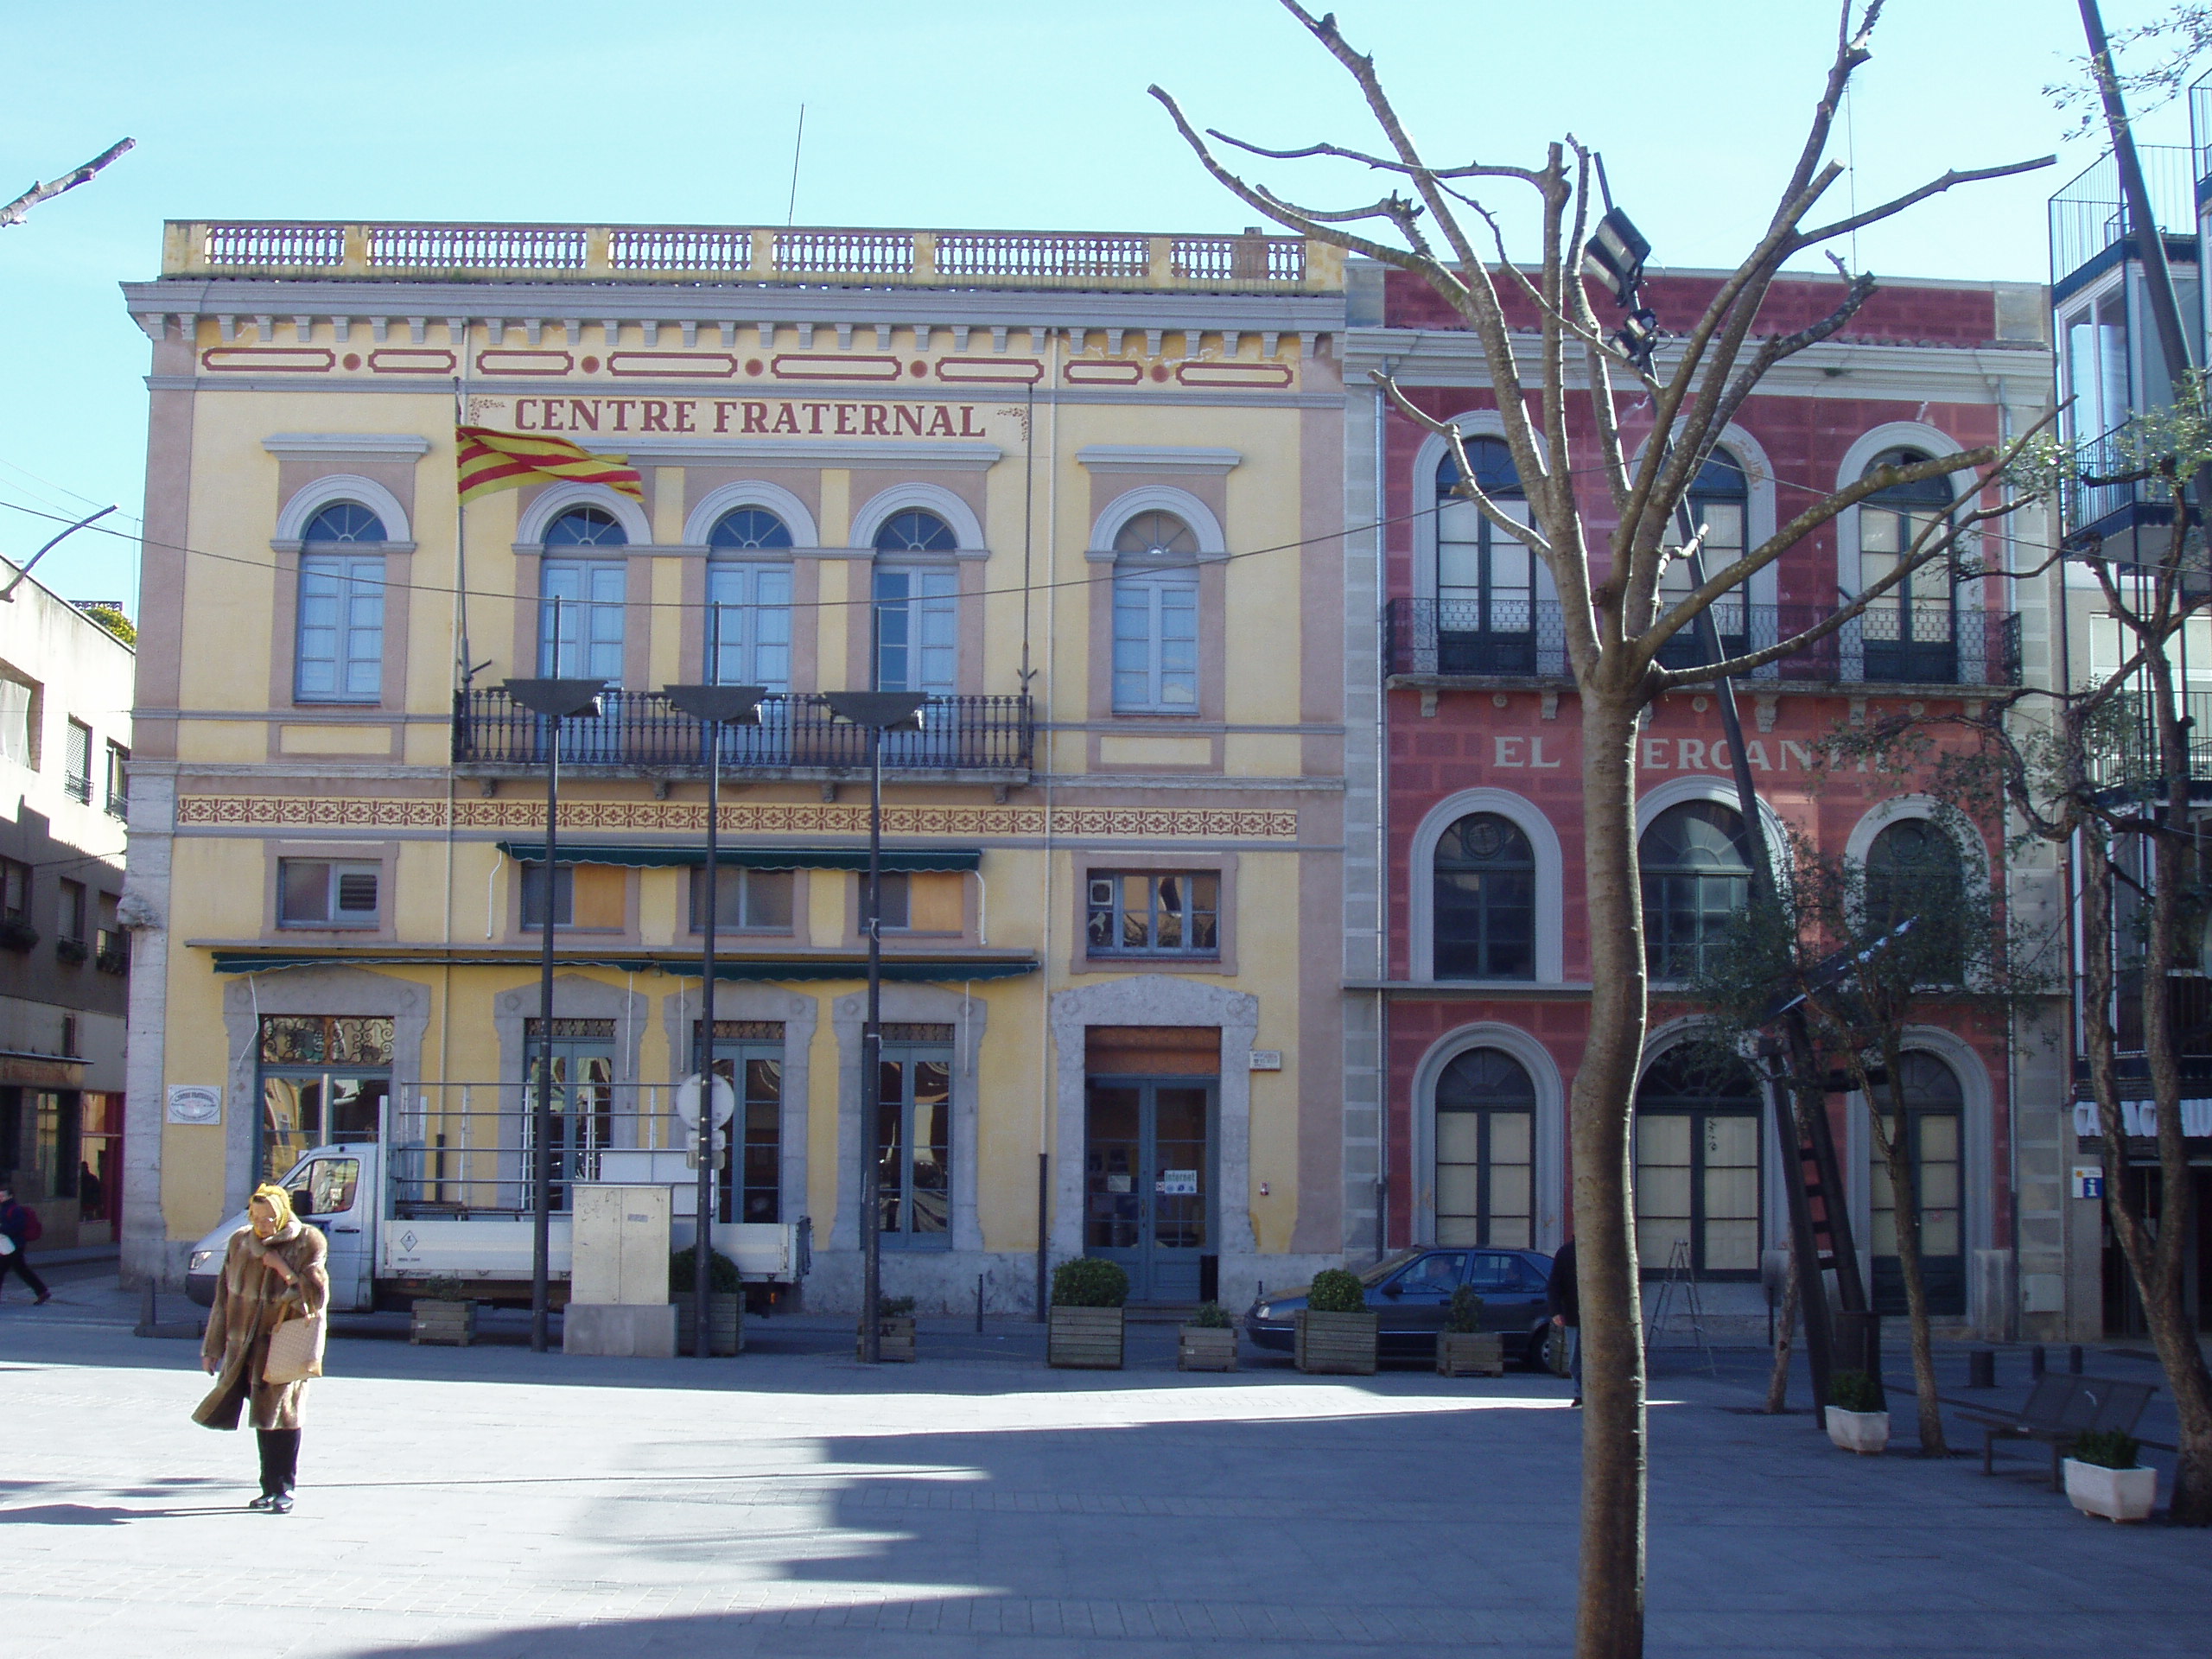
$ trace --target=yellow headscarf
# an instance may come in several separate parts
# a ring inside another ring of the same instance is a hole
[[[276,1232],[282,1232],[290,1226],[295,1217],[289,1192],[281,1185],[265,1183],[257,1187],[250,1200],[249,1220],[251,1224],[251,1205],[257,1203],[266,1205],[274,1213],[276,1222]]]

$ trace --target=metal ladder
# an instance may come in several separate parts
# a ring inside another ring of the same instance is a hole
[[[1710,1374],[1717,1376],[1717,1364],[1704,1324],[1699,1284],[1692,1270],[1688,1240],[1678,1237],[1674,1243],[1651,1319],[1647,1325],[1646,1351],[1656,1346],[1670,1318],[1685,1316]]]

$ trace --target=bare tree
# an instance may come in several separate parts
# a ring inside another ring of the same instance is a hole
[[[86,163],[43,184],[35,181],[28,190],[0,209],[0,230],[22,222],[32,209],[43,202],[85,183],[135,145],[135,140],[125,137]]]
[[[1852,75],[1866,61],[1881,0],[1840,16],[1833,56],[1808,130],[1763,237],[1715,289],[1702,315],[1656,359],[1637,340],[1608,334],[1589,295],[1585,257],[1600,221],[1591,150],[1570,135],[1547,146],[1541,163],[1437,165],[1424,158],[1384,90],[1373,60],[1345,41],[1334,20],[1285,0],[1285,9],[1351,77],[1382,134],[1380,153],[1323,143],[1277,150],[1196,129],[1165,91],[1151,88],[1206,171],[1236,197],[1290,230],[1419,276],[1443,297],[1478,341],[1529,511],[1525,524],[1483,493],[1456,428],[1433,421],[1382,381],[1400,411],[1446,439],[1459,467],[1461,493],[1503,532],[1529,545],[1556,583],[1579,703],[1592,993],[1589,1033],[1572,1093],[1572,1159],[1586,1378],[1578,1653],[1585,1659],[1641,1653],[1644,1618],[1646,1428],[1643,1359],[1632,1211],[1630,1136],[1634,1084],[1647,1027],[1647,982],[1634,826],[1637,728],[1641,712],[1664,691],[1776,662],[1845,626],[1922,565],[1961,553],[1979,524],[2011,508],[1984,501],[2001,457],[1986,446],[1910,465],[1878,467],[1852,486],[1813,501],[1770,537],[1677,598],[1661,596],[1665,568],[1698,547],[1697,537],[1670,547],[1669,525],[1726,424],[1777,365],[1841,331],[1875,289],[1872,276],[1846,272],[1834,310],[1791,334],[1758,334],[1760,307],[1786,261],[1961,184],[2047,166],[2049,159],[1944,175],[1882,204],[1823,223],[1808,222],[1844,168],[1827,156],[1836,110]],[[1810,628],[1767,647],[1695,669],[1662,668],[1660,650],[1713,602],[1872,494],[1903,483],[1964,473],[1974,505],[1929,524],[1890,574]],[[1380,200],[1334,209],[1302,205],[1232,170],[1216,145],[1274,160],[1342,158],[1385,175],[1391,188]],[[1534,197],[1535,252],[1520,264],[1509,252],[1505,219],[1471,191],[1498,188]],[[1648,406],[1659,437],[1632,463],[1622,420],[1628,404]],[[1600,505],[1618,527],[1593,534],[1584,516]],[[1569,407],[1586,405],[1589,455]],[[1586,502],[1576,475],[1584,467],[1599,480]]]
[[[2192,480],[2212,461],[2212,422],[2202,376],[2190,377],[2173,407],[2139,416],[2107,450],[2120,466],[2102,477],[2076,477],[2063,451],[2041,456],[2058,487],[2135,487],[2152,522],[2122,547],[2088,539],[2059,551],[2091,571],[2119,634],[2119,663],[2077,688],[2027,689],[1987,704],[1981,714],[1877,724],[1861,740],[1870,748],[1912,741],[1916,726],[1964,725],[1981,741],[1975,752],[1945,753],[1939,764],[1939,787],[1955,800],[2001,800],[2031,836],[2074,853],[2078,894],[2079,1022],[2102,1146],[2105,1207],[2176,1404],[2180,1432],[2171,1518],[2178,1524],[2212,1525],[2212,1379],[2185,1303],[2187,1246],[2194,1236],[2195,1186],[2180,1116],[2183,1086],[2176,991],[2212,918],[2212,858],[2201,807],[2192,805],[2192,767],[2202,765],[2176,683],[2174,659],[2183,626],[2212,610],[2212,571],[2199,514],[2189,505]],[[2124,1088],[2139,1098],[2145,1087],[2121,1078],[2122,1030],[2134,1013],[2155,1121],[2158,1200],[2154,1212],[2131,1181]]]

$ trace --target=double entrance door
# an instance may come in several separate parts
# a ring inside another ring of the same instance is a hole
[[[1087,1080],[1085,1163],[1085,1254],[1116,1262],[1130,1274],[1132,1301],[1185,1302],[1199,1300],[1214,1290],[1205,1268],[1214,1259],[1215,1126],[1218,1082],[1209,1078],[1104,1076]]]

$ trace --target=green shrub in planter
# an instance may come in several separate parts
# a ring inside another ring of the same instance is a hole
[[[709,1294],[740,1294],[743,1288],[741,1270],[732,1259],[718,1251],[714,1251],[709,1262]],[[692,1247],[672,1252],[670,1260],[670,1281],[671,1293],[692,1294],[695,1287],[696,1259]]]
[[[1234,1329],[1234,1321],[1230,1314],[1217,1302],[1206,1302],[1198,1307],[1187,1323],[1192,1326],[1206,1329]]]
[[[2113,1470],[2130,1470],[2138,1466],[2139,1443],[2131,1435],[2117,1429],[2085,1432],[2075,1440],[2069,1454],[2075,1461]]]
[[[1463,1286],[1454,1291],[1446,1309],[1444,1329],[1448,1332],[1457,1334],[1476,1334],[1482,1331],[1483,1299],[1469,1287]]]
[[[916,1298],[911,1295],[890,1296],[878,1295],[879,1317],[885,1319],[914,1318],[917,1304]]]
[[[1319,1313],[1359,1313],[1366,1310],[1364,1288],[1357,1274],[1339,1268],[1317,1273],[1310,1286],[1306,1300],[1308,1309]]]
[[[1120,1265],[1096,1258],[1083,1257],[1063,1262],[1053,1272],[1051,1302],[1056,1306],[1120,1308],[1126,1304],[1129,1290],[1128,1275]]]
[[[1859,1413],[1879,1413],[1886,1408],[1879,1389],[1866,1373],[1853,1369],[1834,1372],[1830,1380],[1830,1403],[1845,1411]]]

